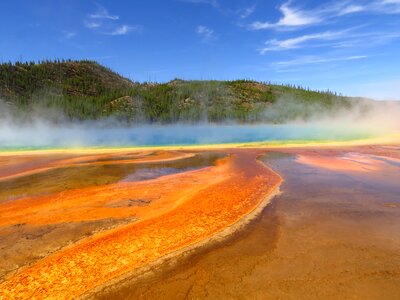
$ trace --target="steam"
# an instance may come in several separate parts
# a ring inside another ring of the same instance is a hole
[[[400,134],[400,103],[394,102],[378,102],[367,100],[354,100],[354,106],[346,108],[333,107],[328,111],[323,106],[301,102],[294,99],[282,98],[265,110],[263,122],[249,125],[230,122],[222,124],[213,124],[205,122],[194,124],[179,123],[171,125],[150,124],[128,125],[111,118],[105,120],[76,122],[67,121],[62,114],[50,109],[40,109],[31,111],[22,117],[17,117],[15,111],[6,103],[0,101],[0,149],[39,147],[81,147],[171,145],[238,143],[269,141],[287,142],[294,141],[337,141],[394,136]],[[285,120],[284,124],[276,124],[281,120]]]

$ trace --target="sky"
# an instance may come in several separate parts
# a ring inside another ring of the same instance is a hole
[[[3,1],[0,14],[0,61],[36,61],[44,59],[87,59],[94,60],[135,81],[150,81],[165,82],[175,78],[190,79],[216,79],[221,80],[244,79],[299,85],[313,89],[328,90],[351,96],[363,96],[377,99],[400,100],[400,0],[301,1],[233,0],[116,0],[112,1],[72,0],[14,0]]]

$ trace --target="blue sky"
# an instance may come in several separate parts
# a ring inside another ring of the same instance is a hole
[[[2,1],[0,17],[0,61],[5,61],[65,58],[96,60],[125,76],[137,81],[167,81],[177,77],[187,79],[235,79],[242,78],[302,85],[315,89],[329,89],[348,95],[368,96],[383,99],[400,99],[400,0],[297,1],[237,0],[125,0],[121,1],[51,0]]]

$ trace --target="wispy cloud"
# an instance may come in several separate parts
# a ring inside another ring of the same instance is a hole
[[[366,10],[370,10],[387,14],[396,14],[400,13],[400,1],[398,0],[378,0],[366,6]]]
[[[201,25],[199,25],[196,29],[196,33],[200,36],[203,42],[208,42],[216,39],[216,38],[214,34],[214,30],[211,29],[205,26]]]
[[[366,55],[354,55],[352,56],[335,57],[313,56],[305,56],[294,59],[293,60],[281,61],[273,63],[274,66],[281,67],[289,67],[302,65],[317,64],[345,61],[347,61],[365,59],[369,57]]]
[[[135,30],[136,31],[139,29],[136,27],[131,26],[127,25],[123,25],[116,28],[112,31],[106,34],[113,35],[125,35]]]
[[[208,5],[217,11],[225,16],[229,16],[237,18],[242,21],[246,19],[255,12],[256,6],[257,6],[255,2],[258,0],[252,0],[253,4],[245,3],[247,4],[241,5],[242,4],[236,5],[234,1],[210,0],[177,0],[184,3],[193,4],[198,4]],[[242,23],[240,26],[244,26]]]
[[[105,7],[97,3],[97,9],[95,13],[89,15],[89,18],[94,19],[103,19],[116,20],[120,19],[118,15],[111,15]]]
[[[241,10],[240,13],[240,17],[241,19],[245,19],[247,18],[255,12],[256,6],[257,5],[253,5],[248,7],[247,7]]]
[[[315,25],[329,20],[347,15],[361,12],[374,14],[378,13],[389,14],[395,14],[400,13],[400,0],[378,0],[367,3],[348,0],[333,2],[309,9],[304,9],[298,6],[293,5],[291,1],[286,2],[280,6],[278,8],[282,15],[277,22],[269,22],[257,21],[252,23],[248,26],[251,30],[274,29],[282,30],[283,29],[292,29]]]
[[[355,13],[364,11],[365,9],[365,7],[361,5],[351,4],[347,6],[341,6],[340,4],[335,7],[337,7],[336,12],[336,16],[342,16]]]
[[[276,39],[269,40],[265,42],[264,46],[258,49],[259,54],[264,54],[271,51],[286,51],[295,49],[323,47],[332,49],[333,48],[337,49],[339,48],[356,49],[372,47],[387,44],[395,40],[400,38],[400,33],[395,31],[391,32],[387,31],[360,31],[360,29],[366,26],[359,26],[337,31],[327,31],[309,34],[307,34],[280,40]]]
[[[182,2],[198,4],[207,4],[212,6],[216,8],[220,7],[219,6],[219,1],[217,0],[181,0]]]
[[[65,39],[70,39],[76,36],[77,35],[76,32],[68,31],[64,30],[63,32],[62,30],[62,38]]]
[[[279,7],[280,12],[282,13],[282,17],[275,23],[266,22],[262,22],[258,21],[250,24],[250,28],[254,30],[266,29],[284,27],[292,27],[303,26],[318,23],[321,21],[321,17],[311,12],[292,7],[290,6],[291,2],[286,2]]]
[[[348,0],[341,4],[337,4],[332,6],[336,11],[336,15],[340,16],[346,14],[361,12],[376,14],[396,14],[400,13],[400,0],[378,0],[366,2],[354,1]]]
[[[372,32],[355,34],[350,36],[346,39],[337,41],[331,45],[334,48],[352,48],[369,47],[383,45],[387,44],[395,40],[400,38],[400,32],[382,32],[378,31],[376,32]]]
[[[85,27],[89,28],[90,29],[98,28],[101,27],[101,23],[99,22],[85,20],[84,23]]]
[[[325,32],[317,33],[313,34],[309,34],[296,37],[283,40],[279,40],[275,39],[267,41],[265,44],[266,46],[260,49],[259,50],[260,54],[264,54],[269,51],[276,51],[294,49],[300,48],[304,46],[307,42],[318,41],[334,40],[343,35],[347,31],[327,31]]]
[[[106,8],[100,4],[96,3],[97,9],[94,13],[88,15],[84,22],[85,27],[97,33],[102,34],[114,36],[122,35],[126,35],[132,32],[140,32],[142,27],[140,26],[133,26],[125,24],[118,24],[120,17],[117,15],[110,14]]]

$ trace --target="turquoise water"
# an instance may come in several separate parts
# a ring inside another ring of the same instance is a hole
[[[81,125],[60,126],[54,127],[45,125],[4,129],[0,127],[0,149],[22,149],[27,150],[60,147],[113,147],[146,146],[195,145],[234,143],[265,142],[317,141],[344,141],[369,138],[374,135],[361,128],[357,129],[341,126],[310,124],[275,125],[266,124],[258,125],[208,125],[195,125],[140,126],[130,127],[111,127],[102,128],[98,126],[94,127]]]

